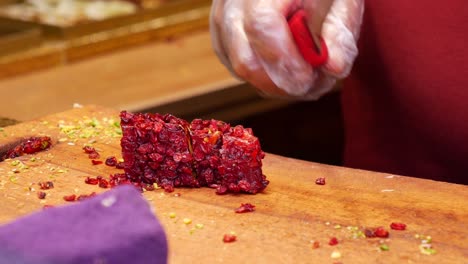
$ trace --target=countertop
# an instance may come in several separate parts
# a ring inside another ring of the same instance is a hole
[[[160,189],[143,193],[165,228],[169,242],[169,263],[424,263],[465,263],[468,256],[468,186],[326,165],[288,158],[267,153],[263,165],[263,172],[271,182],[264,192],[254,195],[216,195],[215,190],[208,188],[189,189],[181,188],[172,193],[167,193]],[[2,200],[0,222],[4,223],[43,208],[45,204],[58,206],[66,204],[62,197],[71,194],[88,194],[107,190],[83,182],[87,176],[108,175],[121,170],[104,165],[93,165],[81,148],[86,144],[91,144],[101,153],[101,159],[111,156],[120,157],[120,137],[113,125],[118,119],[118,110],[97,106],[90,106],[50,115],[36,120],[4,128],[0,135],[0,146],[14,138],[35,135],[47,135],[53,138],[54,143],[50,150],[19,158],[0,162],[0,196]],[[47,191],[47,197],[43,200],[37,198],[37,181],[53,180],[55,188]],[[369,238],[364,235],[380,226],[389,231],[389,238]],[[242,203],[250,203],[256,206],[254,212],[237,215],[234,211]],[[223,243],[223,236],[232,232],[237,236],[237,242]],[[406,223],[406,230],[394,230],[389,227],[392,222]],[[316,185],[316,179],[322,177],[326,179],[326,185]],[[334,236],[339,242],[335,245],[328,245]]]
[[[89,58],[81,61],[0,80],[0,116],[23,121],[66,110],[76,103],[83,104],[96,104],[118,109],[139,110],[150,108],[213,92],[220,91],[232,86],[239,85],[241,82],[233,78],[218,60],[211,47],[209,31],[205,29],[188,33],[182,37],[163,41],[153,42],[119,51]]]

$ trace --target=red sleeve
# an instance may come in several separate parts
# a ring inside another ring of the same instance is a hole
[[[347,166],[425,178],[463,183],[468,183],[468,6],[465,0],[453,0],[444,2],[416,0],[373,0],[366,2],[366,11],[359,46],[360,54],[355,64],[351,77],[347,80],[342,96],[345,126],[345,162]]]

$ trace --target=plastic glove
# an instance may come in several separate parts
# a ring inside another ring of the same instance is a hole
[[[229,69],[234,76],[247,81],[254,85],[263,93],[271,96],[282,97],[299,97],[303,99],[316,99],[333,88],[337,80],[346,77],[349,73],[358,52],[356,44],[359,34],[364,7],[364,0],[335,0],[326,17],[322,29],[322,35],[328,47],[329,53],[329,58],[326,64],[320,68],[313,69],[301,56],[291,36],[286,19],[299,9],[304,9],[308,17],[312,16],[321,0],[213,0],[210,19],[210,27],[213,48],[223,64]]]

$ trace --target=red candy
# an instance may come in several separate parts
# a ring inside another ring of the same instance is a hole
[[[236,213],[240,213],[253,212],[255,209],[255,205],[253,205],[249,203],[244,203],[246,204],[241,204],[241,206],[235,210]]]
[[[110,186],[109,182],[107,180],[103,179],[102,178],[99,182],[99,187],[104,188],[109,188]]]
[[[241,126],[237,126],[224,133],[222,146],[220,150],[221,164],[217,169],[220,177],[218,180],[220,183],[216,194],[223,194],[227,192],[244,192],[254,194],[262,190],[267,186],[269,182],[263,174],[261,168],[265,153],[261,150],[259,141],[253,134],[251,129],[246,129]]]
[[[115,167],[118,169],[124,169],[124,162],[118,162]]]
[[[329,242],[329,245],[333,246],[338,244],[339,242],[337,238],[336,237],[332,237]]]
[[[38,184],[41,190],[47,190],[53,188],[54,188],[54,186],[53,182],[49,181],[45,182],[39,182]]]
[[[208,186],[217,189],[217,194],[244,192],[253,194],[262,191],[269,183],[261,169],[264,154],[260,147],[259,142],[250,129],[246,129],[241,126],[232,127],[221,121],[196,119],[190,123],[171,115],[149,114],[133,114],[123,111],[120,116],[123,135],[121,142],[125,173],[124,177],[120,175],[110,180],[112,185],[130,181],[137,184],[152,184],[156,183],[168,192],[173,191],[174,187],[193,187]]]
[[[88,184],[93,185],[97,185],[99,182],[99,180],[95,178],[88,177],[85,179],[85,183]]]
[[[95,159],[91,160],[92,164],[94,165],[98,165],[103,163],[103,161],[97,160],[93,160]]]
[[[2,161],[9,158],[14,158],[27,154],[33,154],[47,149],[51,146],[52,142],[51,138],[49,137],[31,137],[16,145],[9,149],[4,155],[0,156],[0,161]]]
[[[96,152],[96,151],[93,147],[89,146],[84,146],[86,147],[83,147],[84,152],[88,154],[90,154]]]
[[[321,178],[317,178],[315,181],[316,184],[319,185],[325,185],[326,183],[325,178],[323,177],[319,177]]]
[[[319,248],[320,246],[320,242],[318,241],[314,241],[312,245],[312,248],[315,249]]]
[[[406,224],[402,223],[392,222],[390,226],[392,228],[390,229],[397,230],[405,230],[406,228]]]
[[[114,167],[116,166],[118,162],[116,158],[117,157],[112,156],[110,157],[108,157],[105,162],[106,165],[109,166]]]
[[[93,152],[89,154],[88,155],[89,159],[98,159],[100,158],[100,154],[97,152]]]
[[[374,235],[377,237],[381,238],[385,238],[389,237],[389,232],[382,227],[379,227],[374,230]]]
[[[92,194],[86,195],[79,195],[76,199],[77,201],[81,201],[95,196],[98,195],[94,192],[90,193]]]
[[[72,202],[76,200],[76,195],[72,194],[73,195],[64,196],[63,199],[68,202]]]
[[[223,238],[223,242],[226,243],[231,243],[236,241],[237,239],[236,235],[230,234],[225,234]]]
[[[96,149],[90,146],[86,146],[84,147],[83,148],[84,152],[88,154],[89,159],[98,159],[100,158],[100,154],[95,150]]]
[[[365,229],[364,231],[364,235],[368,238],[374,238],[376,236],[373,230],[369,229]]]
[[[37,193],[38,198],[41,199],[45,199],[46,195],[46,193],[41,191]]]

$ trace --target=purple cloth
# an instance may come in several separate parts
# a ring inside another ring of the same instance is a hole
[[[168,248],[164,231],[151,209],[138,190],[131,186],[121,186],[105,193],[72,205],[43,210],[0,227],[0,263],[37,264],[59,264],[63,263],[72,264],[107,264],[130,263],[134,264],[153,263],[167,263]]]

